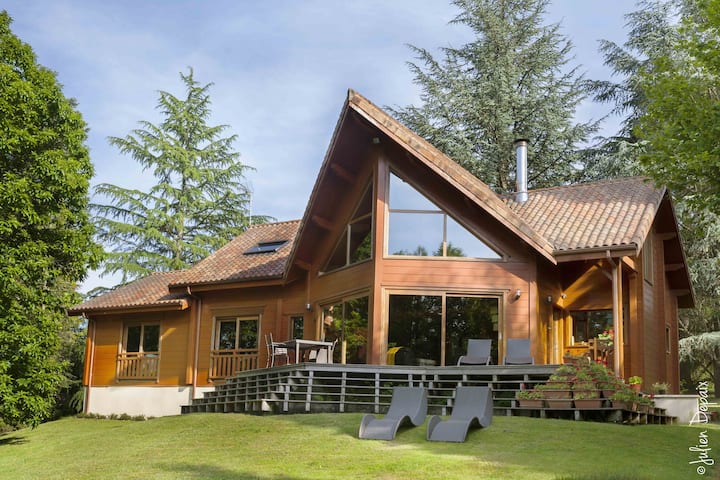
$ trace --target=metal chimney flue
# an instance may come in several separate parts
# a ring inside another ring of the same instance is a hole
[[[528,171],[527,156],[528,140],[520,138],[520,139],[515,140],[514,144],[516,151],[517,170],[516,171],[516,200],[518,203],[522,203],[528,200]]]

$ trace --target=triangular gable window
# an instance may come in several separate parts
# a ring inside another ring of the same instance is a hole
[[[326,266],[325,271],[331,271],[372,258],[372,247],[371,242],[372,234],[372,202],[373,198],[372,187],[369,183],[364,193],[333,252]]]
[[[464,257],[496,260],[503,258],[500,254],[473,234],[414,188],[392,173],[390,177],[388,254],[392,255],[413,256]]]

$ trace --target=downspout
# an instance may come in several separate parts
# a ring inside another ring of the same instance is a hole
[[[190,286],[186,286],[187,293],[191,298],[196,299],[196,323],[195,340],[193,360],[193,366],[191,390],[191,401],[196,398],[197,382],[199,355],[199,347],[200,329],[201,319],[202,299],[199,297],[192,294]]]

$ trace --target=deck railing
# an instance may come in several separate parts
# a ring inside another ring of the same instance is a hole
[[[394,386],[422,386],[428,388],[428,413],[446,415],[457,386],[492,386],[495,408],[511,408],[516,394],[523,386],[527,388],[546,381],[557,365],[470,366],[420,367],[300,363],[240,372],[226,378],[225,382],[181,410],[185,413],[200,412],[245,412],[271,410],[280,413],[349,412],[383,413],[387,410]]]
[[[235,350],[211,350],[211,362],[209,374],[209,378],[213,380],[226,378],[232,376],[241,371],[253,370],[258,368],[258,364],[259,354],[257,349],[239,349]]]
[[[118,355],[118,379],[127,380],[147,380],[156,379],[158,375],[159,359],[159,352],[126,352]]]

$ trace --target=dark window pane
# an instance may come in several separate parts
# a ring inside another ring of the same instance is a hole
[[[127,327],[126,347],[125,352],[140,352],[140,347],[141,331],[142,327],[139,325],[135,326],[131,326]]]
[[[349,263],[352,264],[371,258],[371,231],[372,227],[371,222],[372,218],[368,217],[350,224],[350,256]]]
[[[335,249],[327,264],[326,269],[327,271],[331,271],[345,266],[347,263],[347,231],[342,236]]]
[[[160,330],[159,325],[145,325],[143,328],[143,352],[159,352],[159,346]]]
[[[369,297],[361,297],[345,302],[344,335],[346,346],[346,363],[359,364],[365,364],[367,361],[366,357],[367,353],[368,316]],[[339,358],[339,354],[334,355]]]
[[[238,348],[243,349],[252,349],[257,348],[258,342],[257,332],[258,330],[258,323],[257,319],[242,319],[239,323],[239,330],[240,328],[239,337]]]
[[[596,337],[605,331],[613,328],[612,310],[598,310],[596,311],[575,311],[570,313],[573,319],[573,334],[575,342],[584,342]]]
[[[235,349],[236,331],[236,323],[235,318],[231,320],[218,321],[218,334],[217,348],[221,350],[231,350]]]
[[[291,318],[292,326],[291,338],[300,338],[300,339],[304,338],[304,316],[295,316]]]
[[[389,321],[388,348],[397,347],[404,347],[409,349],[416,361],[428,361],[440,364],[442,297],[438,296],[410,295],[391,295],[389,305]]]
[[[445,365],[455,365],[459,357],[466,354],[468,339],[492,339],[492,360],[494,364],[498,365],[498,323],[499,313],[498,300],[494,298],[462,297],[452,297],[448,296],[446,302],[446,354]]]
[[[280,241],[263,242],[259,243],[253,247],[244,252],[245,255],[257,254],[262,253],[268,253],[275,252],[285,245],[287,242],[287,240],[278,240]]]

